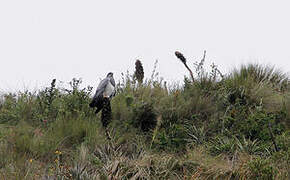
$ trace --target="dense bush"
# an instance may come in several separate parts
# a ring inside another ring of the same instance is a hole
[[[257,159],[250,161],[248,164],[250,171],[250,173],[249,178],[252,179],[275,179],[275,178],[277,174],[278,170],[270,164],[269,160],[265,159],[257,158]]]

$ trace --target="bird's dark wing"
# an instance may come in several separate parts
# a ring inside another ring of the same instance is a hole
[[[109,81],[109,78],[106,78],[102,80],[99,84],[96,91],[90,104],[90,107],[97,107],[101,106],[103,99],[103,94]]]
[[[113,77],[111,77],[110,80],[111,84],[115,87],[115,81]]]
[[[115,82],[114,78],[112,76],[110,79],[110,82],[114,88],[114,90],[110,97],[111,98],[116,95]]]
[[[102,90],[100,91],[104,91],[106,87],[107,86],[110,79],[108,78],[106,78],[102,80],[99,84],[97,88],[96,92]]]

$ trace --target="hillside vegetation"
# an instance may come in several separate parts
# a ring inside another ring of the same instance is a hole
[[[53,80],[50,87],[34,92],[5,93],[1,96],[0,109],[0,179],[288,179],[290,170],[290,89],[288,76],[270,67],[254,64],[244,65],[228,74],[222,75],[213,63],[209,71],[204,68],[204,58],[201,62],[195,63],[193,71],[194,79],[185,77],[183,85],[170,85],[159,78],[156,72],[156,63],[150,79],[145,79],[141,62],[136,62],[136,72],[123,74],[122,79],[117,85],[117,93],[111,102],[112,110],[112,119],[108,129],[111,139],[107,139],[99,114],[95,115],[93,110],[88,105],[93,94],[92,87],[80,88],[81,79],[73,79],[70,83],[70,88],[57,88],[57,81]]]

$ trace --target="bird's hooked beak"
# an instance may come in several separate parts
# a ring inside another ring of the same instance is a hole
[[[107,77],[113,77],[113,73],[111,72],[109,73],[108,73]]]

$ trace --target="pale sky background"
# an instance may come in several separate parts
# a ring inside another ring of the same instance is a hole
[[[0,91],[10,91],[39,88],[49,84],[53,78],[66,82],[70,81],[73,77],[82,78],[85,85],[97,86],[99,79],[104,77],[110,71],[114,72],[115,80],[120,80],[121,72],[134,71],[134,62],[138,58],[143,62],[146,76],[149,77],[153,68],[154,60],[159,59],[157,70],[166,81],[182,81],[184,75],[188,75],[186,70],[173,54],[175,50],[181,51],[188,59],[190,65],[202,57],[203,50],[207,50],[207,61],[208,65],[213,62],[225,73],[234,67],[246,62],[257,62],[275,65],[286,72],[290,71],[290,0],[272,0],[185,0],[117,0],[113,1],[83,0],[0,0]]]

